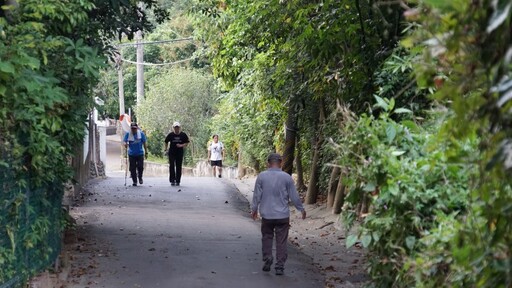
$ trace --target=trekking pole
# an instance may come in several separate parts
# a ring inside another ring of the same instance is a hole
[[[125,146],[126,152],[124,156],[125,156],[125,173],[124,186],[128,185],[127,184],[127,180],[128,168],[128,148],[126,147]]]

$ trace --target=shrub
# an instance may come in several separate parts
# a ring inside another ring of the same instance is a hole
[[[347,168],[346,184],[349,189],[344,215],[350,225],[359,216],[363,216],[357,235],[352,235],[347,238],[347,245],[351,246],[358,241],[370,251],[369,271],[376,287],[410,287],[414,280],[403,267],[410,257],[414,257],[423,246],[419,241],[432,229],[438,226],[440,219],[445,219],[446,215],[456,215],[467,210],[468,188],[469,179],[474,172],[474,166],[458,163],[451,163],[445,148],[435,136],[436,125],[421,127],[409,119],[398,123],[390,118],[390,114],[407,111],[402,109],[393,111],[394,102],[376,97],[385,111],[376,119],[372,116],[362,115],[357,122],[349,123],[343,132],[346,136],[340,144],[340,165]],[[359,214],[357,208],[363,201],[368,201],[369,210],[367,214]],[[474,150],[475,146],[469,143],[459,149],[460,153],[471,154]]]

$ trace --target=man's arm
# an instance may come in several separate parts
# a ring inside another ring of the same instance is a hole
[[[261,200],[262,191],[261,182],[259,177],[257,177],[255,184],[253,195],[252,203],[251,208],[251,215],[254,221],[255,220],[257,219],[258,211],[258,207]]]
[[[183,139],[182,137],[183,143],[175,145],[177,146],[175,147],[181,148],[185,148],[187,147],[189,143],[189,139],[187,135],[185,133],[185,137]]]
[[[302,219],[305,219],[306,217],[306,212],[304,208],[301,200],[299,196],[295,186],[293,182],[293,180],[290,176],[288,183],[288,190],[290,197],[290,199],[296,208],[296,209],[300,211],[302,215]]]
[[[164,154],[166,154],[167,156],[168,152],[169,140],[168,141],[169,135],[167,135],[164,141]]]
[[[147,139],[146,134],[141,131],[141,136],[144,149],[145,158],[147,159],[148,155],[147,143]]]

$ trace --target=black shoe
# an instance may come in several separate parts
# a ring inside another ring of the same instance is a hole
[[[171,182],[171,186],[175,186],[177,184],[175,182]]]
[[[276,268],[275,273],[275,275],[283,275],[284,273],[284,268]]]
[[[219,174],[218,177],[221,178],[222,178],[222,175]]]
[[[139,184],[143,184],[143,179],[141,178],[139,178]]]
[[[266,272],[270,271],[272,263],[273,263],[273,259],[271,258],[266,260],[265,261],[264,265],[262,269],[262,270]]]
[[[175,185],[177,186],[180,186],[180,183],[178,182],[177,181]]]
[[[133,186],[137,186],[137,183],[135,182],[131,185]]]

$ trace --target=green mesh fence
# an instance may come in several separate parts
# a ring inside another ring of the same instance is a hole
[[[63,215],[61,206],[63,191],[63,186],[56,183],[37,189],[30,189],[30,179],[28,175],[25,179],[18,179],[10,167],[0,166],[0,288],[15,287],[23,287],[30,277],[52,265],[57,258],[61,248],[61,231]]]

